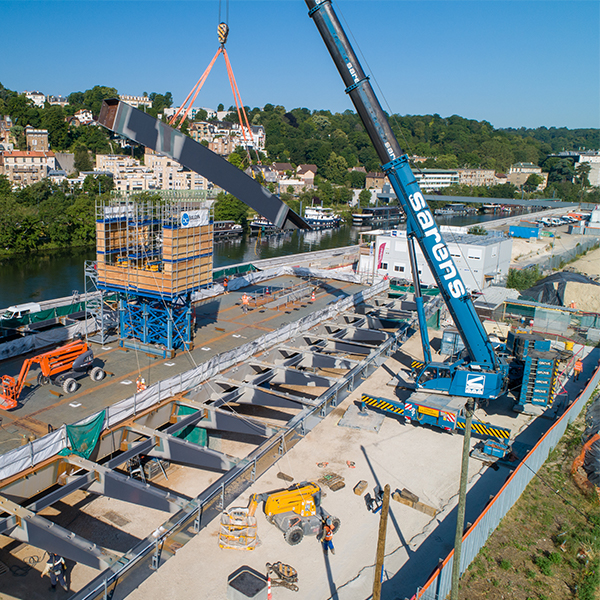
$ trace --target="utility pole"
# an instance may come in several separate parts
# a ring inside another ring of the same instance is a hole
[[[475,407],[475,403],[473,398],[469,398],[465,406],[466,414],[466,418],[462,458],[459,497],[457,512],[457,517],[452,574],[451,600],[458,600],[458,590],[460,575],[460,564],[465,515],[467,483],[468,481],[468,465],[472,424]]]
[[[389,507],[390,489],[390,485],[386,483],[384,490],[380,519],[375,571],[372,600],[380,600],[381,596],[382,578],[383,565],[385,553],[385,547]]]

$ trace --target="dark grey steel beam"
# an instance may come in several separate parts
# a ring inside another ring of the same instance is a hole
[[[97,545],[5,498],[0,497],[0,511],[9,513],[14,516],[17,525],[5,531],[4,535],[47,551],[56,553],[64,557],[97,569],[106,569],[121,559],[121,556]]]
[[[287,408],[298,409],[303,407],[303,405],[314,405],[313,401],[296,395],[288,394],[284,394],[267,390],[266,389],[248,384],[244,384],[241,389],[242,393],[236,401],[240,404],[246,404],[277,408]],[[220,405],[215,402],[215,406]]]
[[[98,119],[99,123],[110,130],[176,160],[184,166],[202,175],[239,199],[282,229],[312,229],[307,223],[276,196],[272,194],[255,180],[220,156],[163,122],[117,99],[104,100]]]
[[[270,384],[285,385],[313,386],[320,387],[330,387],[334,385],[336,381],[336,379],[315,374],[278,366],[274,366],[274,375],[270,380]]]
[[[282,364],[287,367],[304,368],[312,367],[317,369],[322,368],[346,369],[350,370],[359,364],[359,361],[345,358],[340,358],[322,353],[312,350],[303,350],[300,354],[284,361]],[[277,350],[285,351],[287,347],[283,346]],[[289,354],[295,350],[288,348]]]
[[[176,402],[178,404],[206,411],[205,416],[196,426],[206,429],[224,431],[246,435],[255,435],[265,437],[269,437],[274,434],[280,429],[271,427],[260,421],[250,417],[237,415],[212,406],[202,406],[197,403],[184,398]],[[240,395],[242,394],[242,390],[240,390]]]
[[[84,469],[95,474],[94,480],[86,488],[89,492],[158,510],[173,513],[179,512],[190,500],[161,490],[141,481],[127,476],[75,455],[71,455],[65,458],[69,463]]]
[[[238,463],[238,459],[225,454],[181,439],[169,434],[135,424],[128,426],[132,431],[151,438],[152,448],[144,454],[146,455],[171,461],[175,463],[198,468],[203,468],[220,471],[227,471]]]

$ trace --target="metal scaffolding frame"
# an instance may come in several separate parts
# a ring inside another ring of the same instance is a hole
[[[177,349],[190,347],[192,342],[191,311],[191,293],[212,284],[213,226],[213,202],[204,190],[188,191],[161,191],[154,195],[142,194],[114,194],[109,198],[100,198],[96,205],[97,258],[94,273],[89,273],[96,287],[106,293],[117,293],[119,301],[120,346],[141,349],[164,357],[172,356]],[[104,314],[97,317],[104,322]],[[100,336],[105,339],[104,329]]]

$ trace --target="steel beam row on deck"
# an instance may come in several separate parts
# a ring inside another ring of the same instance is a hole
[[[145,456],[181,465],[225,473],[246,461],[189,441],[177,435],[190,428],[200,428],[213,432],[224,432],[267,439],[282,432],[300,414],[318,406],[318,397],[356,369],[364,359],[389,338],[389,334],[376,328],[381,324],[361,315],[345,314],[311,331],[263,353],[259,359],[246,362],[199,386],[195,390],[163,401],[107,430],[103,431],[89,460],[77,455],[55,456],[40,464],[0,483],[0,533],[98,569],[114,568],[124,557],[61,527],[38,513],[78,490],[82,490],[172,514],[189,508],[191,499],[165,490],[131,476],[124,467],[133,458]],[[287,410],[277,414],[288,422],[280,427],[240,413],[244,406]]]

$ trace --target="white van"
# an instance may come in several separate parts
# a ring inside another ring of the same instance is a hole
[[[0,319],[16,319],[21,318],[29,314],[39,312],[42,310],[40,304],[36,303],[27,303],[9,307],[1,316],[0,314]]]

